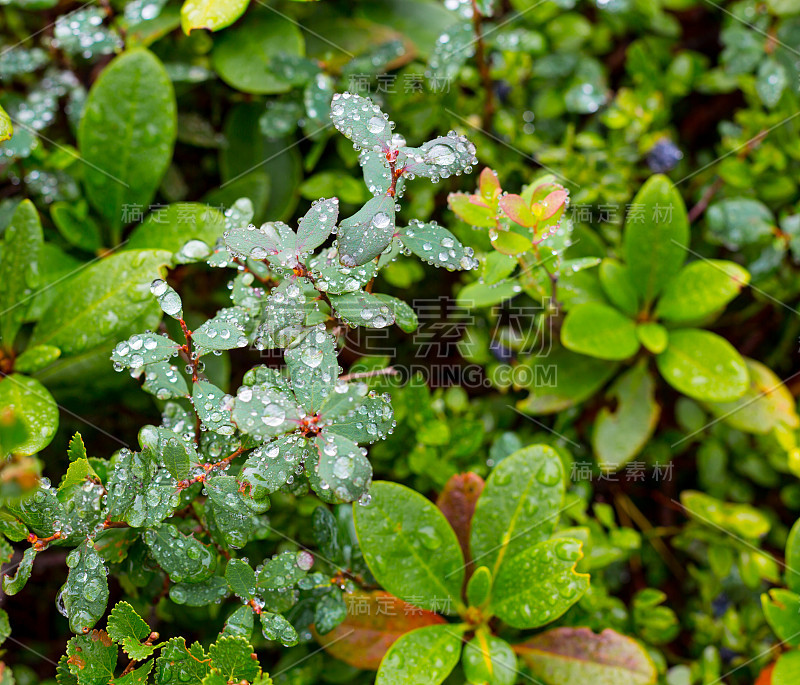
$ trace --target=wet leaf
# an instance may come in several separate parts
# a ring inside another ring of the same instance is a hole
[[[392,645],[382,661],[375,681],[375,685],[413,685],[421,681],[431,685],[439,685],[445,680],[458,662],[461,651],[461,637],[463,630],[455,625],[446,624],[423,627],[405,634]]]
[[[150,629],[147,623],[143,620],[129,603],[123,601],[116,604],[110,613],[108,618],[107,631],[110,638],[119,644],[123,639],[128,638],[138,641],[145,640],[150,634]]]
[[[285,646],[290,646],[296,644],[299,639],[296,631],[286,618],[279,614],[266,611],[262,611],[259,616],[263,636],[267,639],[280,642]]]
[[[471,522],[476,505],[485,485],[484,480],[476,474],[469,472],[462,474],[456,474],[451,477],[437,498],[436,505],[440,509],[455,532],[462,550],[465,559],[470,560],[470,551],[469,546]]]
[[[188,34],[194,29],[205,29],[216,31],[231,25],[243,14],[249,4],[249,0],[186,0],[181,8],[181,25],[184,33]]]
[[[462,660],[465,675],[469,682],[479,682],[491,685],[514,685],[518,677],[516,656],[507,641],[479,630],[471,640],[464,645]]]
[[[254,529],[253,514],[244,501],[239,492],[239,487],[235,478],[231,476],[217,476],[209,479],[206,483],[209,499],[206,504],[206,516],[210,526],[217,539],[234,548],[241,548],[247,543]]]
[[[24,554],[13,575],[8,571],[3,575],[2,584],[3,592],[10,596],[15,595],[23,589],[30,577],[34,561],[36,556],[36,552],[32,546],[25,550]]]
[[[169,576],[173,582],[201,582],[212,576],[216,567],[216,556],[214,552],[193,537],[183,535],[174,524],[164,523],[157,528],[153,528],[146,530],[143,537],[156,561]]]
[[[106,566],[90,540],[86,541],[67,555],[67,564],[69,571],[66,582],[60,590],[57,601],[64,609],[65,614],[69,620],[70,628],[74,633],[81,634],[87,632],[105,613],[109,595]]]
[[[395,198],[385,194],[370,199],[353,215],[340,222],[337,240],[341,263],[348,267],[360,266],[379,256],[388,247],[395,232]]]
[[[334,338],[324,330],[318,329],[309,333],[297,346],[287,350],[284,355],[292,385],[293,392],[300,406],[309,414],[314,414],[318,411],[332,391],[339,374],[339,369]]]
[[[450,231],[433,222],[424,223],[417,221],[412,221],[408,226],[398,232],[403,245],[428,264],[453,270],[468,270],[477,268],[479,264],[478,260],[474,258],[472,248],[463,246]]]
[[[38,452],[49,444],[56,432],[59,421],[59,412],[55,401],[49,391],[36,379],[14,373],[0,378],[0,406],[19,420],[24,428],[26,439],[13,447],[13,452],[19,455],[30,455]]]
[[[385,152],[389,149],[394,124],[370,99],[354,94],[346,92],[333,94],[330,117],[337,130],[353,142],[358,149],[362,149]]]
[[[243,386],[238,389],[234,404],[232,418],[239,430],[256,438],[261,441],[293,430],[301,416],[300,408],[295,404],[294,398],[265,384],[254,386]]]
[[[211,661],[212,670],[224,676],[227,682],[253,681],[260,671],[258,660],[251,657],[253,649],[246,639],[233,636],[221,636],[209,649],[209,654]]]
[[[92,685],[112,682],[118,657],[118,648],[104,631],[94,630],[85,635],[79,635],[71,639],[67,646],[68,665],[69,671],[72,675],[77,675],[80,683],[88,683]]]
[[[561,343],[569,350],[601,359],[614,360],[623,360],[634,355],[641,346],[637,336],[635,322],[614,308],[598,302],[587,302],[572,308],[567,315],[561,331]]]
[[[334,433],[359,444],[372,443],[385,438],[390,434],[395,425],[394,414],[391,403],[384,397],[371,395],[365,398],[343,416],[331,418],[331,405],[326,405],[321,411],[323,419],[331,421],[330,425],[325,427],[325,433]]]
[[[217,576],[212,576],[209,580],[197,583],[176,583],[171,586],[169,592],[170,599],[177,604],[193,607],[203,607],[221,601],[229,595],[228,584],[224,578]]]
[[[222,435],[232,435],[235,429],[231,421],[231,413],[228,407],[228,401],[234,399],[213,384],[207,381],[198,380],[193,386],[192,403],[203,425],[208,429]]]
[[[112,361],[119,370],[123,368],[131,368],[135,369],[145,365],[168,360],[177,355],[179,350],[179,345],[165,335],[160,335],[150,332],[136,334],[127,340],[118,344],[115,348],[111,356]]]
[[[225,623],[223,631],[225,634],[242,637],[248,640],[252,637],[254,626],[254,610],[249,606],[245,605],[238,608],[229,616]]]
[[[385,328],[395,322],[395,314],[391,307],[375,295],[361,290],[340,295],[330,295],[329,299],[336,314],[342,321],[353,326],[363,326],[369,328]]]
[[[306,469],[320,480],[322,489],[328,490],[340,500],[346,502],[354,501],[369,491],[372,475],[371,464],[356,443],[339,435],[324,432],[315,438],[315,446],[318,456],[312,464],[306,463]]]
[[[208,674],[210,669],[209,660],[200,643],[194,643],[188,648],[184,638],[180,637],[170,639],[161,650],[160,654],[156,660],[155,680],[160,685],[201,685]]]
[[[225,573],[225,578],[232,592],[247,603],[256,596],[256,585],[257,581],[255,572],[246,561],[239,559],[231,559],[228,563]]]

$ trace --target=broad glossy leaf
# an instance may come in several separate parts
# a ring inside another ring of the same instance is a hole
[[[361,448],[353,441],[343,436],[323,431],[313,442],[318,456],[310,462],[306,461],[306,471],[312,477],[312,485],[316,492],[320,488],[331,493],[341,501],[348,502],[358,499],[369,490],[372,477],[372,467]]]
[[[375,681],[375,685],[416,685],[421,682],[431,685],[441,685],[458,662],[461,651],[461,641],[463,630],[455,625],[445,624],[422,627],[405,634],[392,645],[382,661]]]
[[[8,115],[2,107],[0,107],[0,142],[8,140],[13,136],[13,125]]]
[[[599,271],[599,280],[605,294],[612,304],[629,316],[635,317],[639,309],[639,295],[636,288],[632,282],[629,267],[616,260],[607,258],[602,260]]]
[[[335,226],[338,218],[339,202],[337,198],[331,198],[314,202],[310,210],[300,219],[297,234],[297,249],[303,253],[309,253],[321,245],[328,237]]]
[[[353,215],[341,221],[339,226],[337,240],[341,263],[345,266],[352,267],[362,265],[377,257],[388,247],[395,232],[395,198],[385,194],[370,199]]]
[[[168,337],[150,332],[136,334],[127,340],[119,343],[112,352],[111,359],[117,369],[130,368],[136,369],[145,365],[168,360],[177,355],[179,351],[179,345]]]
[[[63,505],[57,496],[56,490],[50,487],[44,487],[40,482],[38,488],[18,499],[7,501],[4,506],[10,513],[21,521],[33,532],[40,537],[50,537],[60,528],[67,515]]]
[[[297,585],[307,574],[314,562],[313,556],[305,551],[296,552],[286,551],[273,557],[264,563],[258,572],[258,594],[266,601],[266,606],[275,611],[285,611],[294,605],[298,598]]]
[[[768,517],[757,509],[748,505],[724,502],[701,492],[690,490],[684,490],[680,496],[681,503],[689,514],[705,525],[723,529],[731,532],[740,537],[755,539],[765,536],[771,527]]]
[[[513,685],[517,680],[517,659],[510,645],[504,640],[479,630],[472,639],[465,644],[462,656],[462,662],[465,675],[469,683],[485,683],[489,685]]]
[[[373,294],[363,291],[357,291],[338,295],[330,295],[329,299],[336,314],[341,320],[352,326],[362,326],[370,328],[385,328],[395,322],[394,308]]]
[[[296,423],[301,417],[300,408],[296,405],[293,397],[266,384],[254,386],[241,386],[237,392],[233,409],[232,418],[239,430],[252,436],[262,441],[292,430],[296,427]]]
[[[462,193],[450,193],[448,196],[448,205],[453,212],[463,221],[474,226],[490,228],[495,227],[496,223],[495,212],[491,207],[486,205],[484,201],[479,196]]]
[[[800,424],[792,394],[773,371],[756,360],[744,358],[749,375],[749,386],[743,397],[731,402],[711,402],[707,404],[712,413],[722,418],[735,429],[764,435],[781,426],[797,428]]]
[[[81,634],[87,632],[105,613],[109,595],[106,566],[90,540],[86,541],[67,555],[67,565],[70,569],[65,583],[60,590],[57,601],[62,606],[69,620],[70,628],[74,633]]]
[[[18,419],[24,428],[26,437],[22,443],[15,445],[14,452],[19,455],[30,455],[38,452],[49,444],[56,432],[59,421],[59,412],[55,401],[49,391],[36,379],[14,373],[0,378],[0,406]]]
[[[339,368],[334,337],[321,328],[309,333],[296,347],[286,350],[284,357],[288,368],[294,394],[300,406],[309,414],[315,414],[322,406],[327,398],[333,390],[339,375]]]
[[[564,499],[564,475],[561,461],[555,450],[545,445],[532,445],[516,452],[499,463],[491,473],[477,503],[471,524],[470,541],[473,563],[488,566],[494,577],[499,569],[527,549],[549,538],[555,528]]]
[[[229,589],[226,580],[219,576],[212,576],[209,580],[197,583],[176,583],[171,586],[169,592],[170,599],[177,604],[195,607],[207,606],[225,599],[229,594]]]
[[[418,221],[412,221],[409,225],[399,231],[399,236],[403,245],[424,261],[438,267],[444,267],[450,270],[468,270],[477,268],[479,261],[473,257],[473,248],[463,246],[450,231],[434,222],[423,223]]]
[[[262,611],[259,615],[260,622],[263,636],[267,639],[281,642],[285,646],[290,646],[296,644],[299,638],[295,629],[288,620],[280,614],[267,611]]]
[[[21,325],[27,314],[32,302],[32,297],[40,284],[39,269],[40,252],[43,244],[43,235],[38,213],[32,202],[26,199],[19,203],[4,234],[0,256],[0,300],[3,304],[0,316],[0,345],[6,349],[10,350]]]
[[[265,94],[285,92],[291,89],[291,84],[281,79],[279,74],[274,73],[270,68],[272,58],[283,53],[302,56],[305,51],[303,36],[293,21],[270,12],[248,14],[248,20],[221,34],[215,40],[212,55],[212,65],[224,82],[235,89],[246,93]]]
[[[749,376],[746,364],[741,356],[727,340],[711,332],[698,329],[681,329],[670,332],[668,348],[656,358],[658,368],[664,379],[678,391],[695,399],[716,402],[724,402],[736,400],[745,394],[749,386]]]
[[[201,582],[212,576],[216,567],[216,554],[209,548],[193,537],[183,535],[174,524],[164,523],[157,528],[152,528],[144,532],[144,539],[156,561],[169,576],[173,582]]]
[[[188,34],[194,29],[207,29],[213,31],[217,31],[234,23],[244,12],[249,4],[249,0],[185,0],[181,8],[181,25],[184,33]]]
[[[17,357],[14,364],[14,368],[18,373],[27,374],[32,374],[44,369],[61,356],[61,350],[56,347],[48,345],[37,345],[27,349]]]
[[[775,588],[761,595],[762,608],[766,619],[773,631],[781,642],[793,647],[800,645],[800,596],[791,591],[779,588]]]
[[[171,159],[176,133],[176,103],[172,84],[161,62],[146,49],[133,49],[122,54],[103,70],[93,85],[83,110],[78,135],[78,145],[84,165],[83,174],[88,199],[115,231],[126,223],[126,206],[146,207],[150,203]]]
[[[225,393],[219,388],[208,381],[198,380],[193,386],[192,403],[202,423],[206,428],[221,435],[232,435],[235,429],[231,421],[231,412],[228,406],[228,400],[232,401],[233,398]]]
[[[454,81],[458,76],[461,69],[465,62],[474,56],[476,42],[472,22],[466,19],[462,19],[446,29],[437,39],[427,65],[426,74],[430,80],[432,90],[444,83]]]
[[[375,151],[387,151],[390,146],[394,124],[372,101],[359,95],[345,92],[334,94],[332,101],[330,118],[337,130],[350,140],[359,148]]]
[[[88,459],[82,457],[71,462],[59,486],[58,490],[59,494],[65,489],[71,486],[82,484],[90,473],[90,467]]]
[[[205,204],[190,202],[179,202],[162,207],[154,208],[141,224],[133,230],[128,241],[123,245],[124,250],[155,249],[166,250],[178,254],[190,241],[199,240],[212,247],[223,233],[224,227],[224,218],[218,210]]]
[[[468,606],[479,607],[485,604],[490,597],[492,580],[491,572],[487,566],[479,566],[474,572],[467,583],[466,594]]]
[[[785,581],[789,589],[796,593],[800,594],[800,519],[792,527],[788,536],[786,544],[785,557],[786,566]]]
[[[525,642],[514,646],[515,651],[531,670],[534,676],[547,685],[558,685],[562,683],[585,682],[595,685],[653,685],[658,681],[656,668],[648,653],[637,641],[607,628],[597,635],[587,628],[564,628],[550,630],[535,636]]]
[[[247,603],[256,596],[256,575],[249,563],[241,559],[231,559],[227,565],[225,573],[225,578],[232,592]]]
[[[719,260],[698,260],[687,265],[668,283],[658,301],[655,314],[673,323],[683,323],[702,319],[720,310],[740,293],[741,289],[749,283],[750,275],[748,271],[734,262]]]
[[[465,559],[469,560],[471,556],[469,546],[471,522],[473,517],[476,505],[485,485],[484,480],[476,474],[469,472],[462,474],[456,474],[451,477],[437,498],[436,505],[442,512],[456,534]]]
[[[504,561],[494,579],[490,609],[503,621],[516,628],[536,628],[557,619],[582,597],[589,585],[589,575],[575,573],[575,566],[582,557],[581,542],[568,538],[561,538],[541,542]]]
[[[403,635],[420,627],[445,623],[444,619],[435,613],[417,608],[383,591],[357,591],[343,595],[347,608],[347,616],[343,622],[325,634],[314,633],[316,640],[334,657],[354,667],[369,670],[377,670],[384,655],[391,645]]]
[[[242,468],[237,480],[246,503],[256,512],[265,511],[269,506],[269,495],[275,492],[288,483],[295,473],[312,456],[310,445],[304,437],[292,434],[258,447],[250,453]]]
[[[592,434],[592,445],[600,468],[613,471],[619,470],[641,451],[654,432],[660,415],[660,407],[655,400],[655,383],[645,364],[639,363],[619,377],[610,390],[609,397],[613,399],[615,410],[611,411],[608,407],[603,407],[596,417]]]
[[[137,641],[145,640],[150,634],[150,629],[147,623],[143,620],[129,603],[123,601],[117,603],[109,614],[107,626],[107,631],[110,638],[119,644],[124,638],[130,638]]]
[[[371,503],[364,505],[354,505],[354,520],[357,534],[366,562],[378,582],[392,594],[423,608],[453,615],[461,603],[460,595],[465,573],[464,560],[455,534],[440,511],[423,496],[399,484],[380,481],[374,483],[371,489]]]
[[[795,650],[782,654],[776,663],[772,676],[771,685],[792,685],[800,681],[800,652]]]
[[[646,349],[654,354],[661,354],[667,347],[669,340],[668,330],[660,324],[655,322],[645,322],[636,325],[636,333],[639,340]]]
[[[208,674],[210,669],[209,660],[200,643],[195,643],[187,647],[184,637],[171,638],[162,649],[156,660],[155,680],[160,685],[201,685]]]
[[[206,488],[209,498],[206,504],[206,516],[210,526],[218,539],[235,548],[241,548],[247,543],[254,529],[253,513],[240,495],[238,483],[233,476],[217,476],[206,481]]]
[[[153,308],[150,286],[152,281],[160,275],[163,267],[170,262],[170,253],[162,251],[144,250],[119,252],[94,263],[58,286],[57,296],[39,321],[33,332],[30,344],[49,344],[61,348],[63,355],[72,355],[92,348],[109,339],[125,333],[131,324]]]
[[[574,352],[608,360],[622,360],[632,356],[639,349],[640,345],[636,332],[636,325],[634,321],[610,306],[600,303],[588,302],[579,305],[570,310],[564,322],[561,332],[561,340],[563,345]]]
[[[689,226],[683,199],[666,176],[656,175],[648,179],[633,199],[632,204],[642,207],[642,213],[630,213],[626,222],[623,238],[623,249],[631,280],[645,303],[652,302],[683,264],[686,258],[689,241]]]
[[[580,403],[595,394],[616,371],[617,365],[606,361],[575,353],[563,348],[555,348],[547,355],[527,359],[524,364],[529,382],[523,387],[529,391],[529,396],[517,404],[521,411],[533,414],[549,414],[563,410]]]
[[[493,284],[483,283],[479,281],[471,283],[460,290],[457,297],[458,306],[469,309],[480,307],[486,307],[502,303],[513,298],[522,292],[522,288],[515,279],[506,279]]]
[[[15,595],[23,589],[30,577],[33,565],[36,555],[35,549],[31,546],[26,549],[20,561],[13,574],[7,572],[3,575],[2,582],[3,592],[10,596]]]

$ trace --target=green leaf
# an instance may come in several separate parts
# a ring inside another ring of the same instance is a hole
[[[771,685],[792,685],[800,681],[800,652],[796,651],[792,651],[782,654],[778,660],[772,673]]]
[[[606,296],[613,305],[629,316],[635,317],[639,309],[639,300],[638,293],[631,279],[629,267],[613,259],[607,258],[602,260],[599,271],[599,277],[600,283]]]
[[[707,331],[696,329],[683,329],[670,332],[668,348],[656,358],[658,369],[665,380],[677,390],[694,399],[718,402],[732,401],[742,397],[749,387],[749,376],[745,362],[732,345],[720,336]]]
[[[324,330],[316,329],[308,334],[296,347],[286,350],[284,357],[288,368],[294,394],[300,406],[309,414],[316,414],[332,391],[339,375],[339,369],[334,338]]]
[[[488,685],[513,685],[517,680],[517,659],[509,644],[504,640],[479,630],[472,639],[465,644],[462,656],[462,662],[465,675],[469,683],[484,683]]]
[[[312,478],[312,486],[317,492],[320,487],[342,501],[347,502],[354,501],[367,493],[371,482],[372,474],[371,464],[357,444],[348,438],[325,431],[316,437],[314,443],[318,457],[310,462],[306,461],[306,471]],[[317,487],[316,480],[320,481],[321,485]]]
[[[55,401],[50,393],[38,380],[18,374],[9,374],[0,379],[0,406],[17,417],[24,427],[27,438],[22,443],[14,446],[14,453],[20,455],[30,455],[38,452],[49,444],[56,432],[59,421],[59,412]]]
[[[466,594],[469,606],[480,606],[489,599],[492,581],[491,572],[487,566],[479,566],[469,579],[466,590]]]
[[[419,323],[417,316],[412,307],[403,300],[392,296],[376,292],[373,296],[380,300],[388,306],[394,317],[396,325],[402,330],[407,333],[412,333],[417,330]]]
[[[324,243],[335,227],[338,218],[339,206],[339,201],[336,197],[329,199],[323,199],[312,203],[312,208],[299,220],[297,235],[297,248],[302,253],[309,253]]]
[[[227,400],[232,398],[215,385],[207,381],[199,380],[193,385],[192,403],[202,423],[201,426],[221,435],[233,435],[235,429],[231,421],[230,409],[225,408]]]
[[[181,9],[181,26],[185,34],[189,34],[193,29],[207,29],[211,31],[217,31],[234,23],[244,12],[247,8],[250,0],[185,0]]]
[[[212,247],[223,233],[224,227],[224,217],[215,209],[202,203],[180,202],[161,207],[154,208],[142,223],[134,229],[122,249],[127,250],[155,249],[164,250],[178,254],[190,240],[199,240]]]
[[[787,539],[785,552],[786,572],[785,582],[789,589],[796,593],[800,594],[800,519],[798,519],[792,527]]]
[[[564,321],[561,333],[562,344],[571,351],[606,360],[621,360],[629,358],[637,352],[640,346],[636,331],[636,325],[634,321],[610,306],[595,302],[589,302],[578,305],[570,310]]]
[[[126,368],[138,369],[146,364],[169,360],[178,354],[180,346],[175,342],[165,335],[161,335],[150,332],[135,334],[125,341],[119,343],[112,352],[111,359],[116,369],[120,370]]]
[[[181,480],[187,477],[191,465],[199,463],[200,459],[192,443],[183,437],[168,429],[145,426],[139,431],[139,441],[142,447],[151,451],[154,461],[165,466],[171,475],[177,480]]]
[[[254,612],[251,606],[244,605],[237,608],[228,618],[225,623],[223,630],[225,634],[242,637],[249,640],[252,636],[254,625]]]
[[[88,215],[88,205],[84,200],[77,206],[64,201],[52,203],[50,210],[51,217],[58,230],[67,242],[85,251],[95,253],[103,246],[103,240],[100,227],[94,219]]]
[[[253,514],[239,493],[239,487],[235,478],[231,476],[217,476],[206,481],[206,487],[209,497],[206,504],[206,515],[209,525],[216,534],[216,538],[235,548],[241,548],[247,543],[254,529]]]
[[[582,597],[589,585],[589,575],[575,573],[575,566],[582,557],[581,542],[568,538],[562,538],[544,541],[526,549],[503,563],[493,583],[490,610],[504,622],[516,628],[536,628],[557,619]]]
[[[129,603],[123,601],[117,603],[109,614],[107,625],[107,631],[112,640],[120,644],[124,638],[129,638],[138,641],[142,641],[149,637],[151,631],[147,623],[143,620]]]
[[[78,485],[84,482],[90,471],[90,467],[88,459],[84,458],[79,458],[71,462],[59,486],[58,490],[59,494],[72,485]]]
[[[252,681],[260,671],[258,660],[252,657],[253,649],[246,639],[240,637],[223,635],[208,649],[211,660],[212,669],[225,677],[227,682]]]
[[[160,654],[156,661],[155,681],[160,685],[202,685],[210,670],[209,660],[202,647],[199,643],[194,643],[188,648],[184,638],[178,637],[169,640],[161,650]]]
[[[303,37],[294,22],[273,13],[250,13],[246,21],[225,32],[215,39],[211,60],[213,66],[223,81],[235,89],[246,93],[263,94],[281,93],[290,90],[291,84],[281,79],[270,67],[272,58],[281,54],[296,55],[303,55],[305,51]]]
[[[551,447],[544,445],[532,445],[516,452],[499,463],[491,473],[477,503],[470,527],[470,546],[473,563],[488,566],[494,578],[499,569],[526,549],[548,538],[555,528],[564,499],[564,476],[561,460]]]
[[[147,529],[143,537],[157,563],[163,568],[173,582],[201,582],[212,576],[216,567],[216,555],[212,550],[193,537],[183,535],[174,524],[164,523],[157,528]]]
[[[214,350],[228,350],[246,346],[248,342],[245,332],[245,326],[248,320],[247,312],[239,307],[230,307],[228,308],[220,309],[214,317],[206,321],[192,333],[192,338],[198,353],[202,355]]]
[[[364,557],[375,578],[388,592],[415,605],[447,614],[454,614],[461,603],[460,595],[465,573],[464,562],[460,547],[454,532],[440,511],[425,497],[399,484],[380,481],[374,483],[370,491],[371,501],[366,505],[354,505],[354,523]]]
[[[683,267],[665,288],[658,302],[655,315],[674,323],[684,323],[704,318],[720,310],[740,293],[741,289],[749,283],[750,276],[748,271],[734,262],[719,260],[704,260],[693,262]]]
[[[471,283],[460,290],[457,297],[458,306],[470,309],[480,307],[486,307],[501,303],[513,298],[523,290],[517,281],[513,279],[506,279],[493,284],[478,282]]]
[[[67,454],[69,459],[71,462],[82,458],[87,458],[87,451],[82,437],[80,433],[76,433],[70,440]]]
[[[778,104],[784,91],[789,83],[790,78],[785,67],[780,62],[773,58],[767,58],[762,61],[760,65],[756,76],[755,87],[760,99],[767,108],[772,109]]]
[[[153,661],[150,661],[120,677],[110,681],[112,685],[146,685],[148,682],[149,675],[154,665]],[[133,660],[140,661],[148,657],[155,649],[153,646],[139,645],[138,648],[132,648],[131,651],[126,650],[126,652]]]
[[[729,402],[710,402],[706,404],[713,414],[724,419],[727,424],[738,430],[759,434],[766,434],[780,427],[800,428],[800,419],[797,414],[796,403],[792,394],[773,371],[756,360],[744,358],[749,375],[749,386],[746,392],[737,400]]]
[[[389,306],[385,301],[370,293],[362,291],[358,291],[337,295],[330,295],[329,299],[336,314],[341,320],[353,326],[363,326],[369,328],[384,328],[391,325],[395,320],[394,308]]]
[[[66,581],[59,593],[57,601],[63,608],[69,620],[70,628],[74,633],[81,634],[87,632],[105,613],[109,595],[106,567],[91,541],[86,541],[67,555],[67,564],[70,570]]]
[[[427,685],[441,685],[459,662],[463,629],[455,625],[446,624],[423,627],[404,634],[392,644],[381,662],[374,685],[416,685],[423,682]]]
[[[358,149],[364,148],[369,151],[385,151],[389,149],[393,133],[394,123],[369,99],[356,94],[346,92],[333,94],[330,117],[333,124],[340,133],[352,141]]]
[[[343,622],[348,617],[347,606],[343,597],[343,593],[337,589],[333,589],[332,591],[324,595],[316,605],[314,617],[314,629],[321,635],[327,634]]]
[[[180,397],[189,397],[188,385],[176,366],[163,361],[144,366],[144,382],[142,386],[143,390],[154,395],[160,400],[165,400]]]
[[[42,229],[38,213],[32,202],[26,199],[19,203],[4,234],[0,256],[0,300],[3,304],[0,316],[0,345],[7,350],[11,349],[22,322],[26,317],[36,290],[39,286],[39,262],[43,239]]]
[[[29,348],[16,358],[14,365],[15,371],[25,374],[33,374],[43,369],[60,357],[62,351],[58,348],[50,345],[38,345]]]
[[[450,271],[475,269],[479,264],[478,260],[474,258],[472,248],[463,246],[450,231],[434,222],[423,223],[419,221],[412,221],[409,225],[399,231],[399,237],[402,244],[426,263],[439,267],[444,267]]]
[[[757,509],[748,505],[723,502],[703,493],[691,490],[685,490],[680,494],[680,499],[687,512],[703,524],[718,528],[731,532],[735,535],[748,539],[756,539],[765,536],[770,528],[770,522],[766,515]]]
[[[79,635],[71,639],[67,645],[68,666],[70,674],[78,676],[78,684],[97,685],[113,682],[114,673],[118,657],[118,648],[104,631],[94,630],[85,635]]]
[[[645,304],[650,304],[684,263],[689,242],[689,225],[683,200],[666,176],[656,175],[648,179],[633,199],[632,205],[640,205],[642,213],[629,213],[623,236],[623,248],[631,282],[635,285]]]
[[[779,588],[774,588],[761,595],[761,602],[765,617],[770,626],[780,641],[792,647],[800,646],[800,596],[791,591]]]
[[[557,347],[544,356],[528,358],[518,369],[526,374],[527,383],[521,386],[529,391],[528,397],[518,402],[518,408],[524,412],[534,414],[549,414],[561,411],[584,401],[595,394],[617,370],[617,365],[606,361],[575,353],[561,347]]]
[[[663,326],[655,322],[645,322],[637,325],[636,330],[637,337],[644,347],[650,352],[654,354],[661,354],[666,348],[669,341],[669,335],[667,329]]]
[[[291,434],[258,447],[249,454],[237,479],[244,500],[254,512],[259,513],[267,510],[270,504],[269,495],[275,492],[285,485],[294,474],[294,470],[311,459],[310,443],[302,436]]]
[[[732,250],[738,250],[746,245],[770,240],[776,222],[771,210],[761,202],[750,198],[727,198],[709,206],[706,215],[706,220],[712,237]]]
[[[151,294],[155,297],[159,307],[166,314],[177,320],[183,319],[183,307],[182,300],[178,293],[161,278],[156,278],[151,283],[149,289]]]
[[[225,578],[232,592],[241,599],[247,602],[255,597],[257,580],[255,573],[250,565],[246,561],[239,559],[231,559],[227,565],[225,573]]]
[[[9,620],[8,615],[6,611],[0,608],[0,645],[11,635],[11,629]]]
[[[369,396],[355,406],[349,405],[350,411],[340,417],[332,418],[332,407],[330,403],[323,407],[321,411],[323,420],[331,420],[331,424],[325,427],[325,433],[334,433],[347,438],[358,444],[371,443],[386,438],[395,425],[393,408],[390,402],[382,396]]]
[[[496,226],[495,212],[492,208],[483,204],[478,204],[471,199],[477,197],[475,196],[463,193],[450,193],[448,196],[448,205],[458,218],[467,223],[473,226],[479,227],[492,228]],[[478,201],[483,201],[478,198]]]
[[[484,283],[491,285],[499,282],[511,275],[517,267],[518,261],[511,256],[503,254],[499,252],[490,252],[484,259],[482,270],[482,279]]]
[[[281,642],[285,646],[291,646],[298,643],[299,638],[295,629],[288,620],[280,614],[274,613],[267,611],[262,611],[259,615],[263,636],[267,639]]]
[[[39,321],[32,334],[30,345],[49,344],[59,347],[64,355],[73,355],[91,348],[126,331],[131,324],[153,309],[150,287],[151,282],[161,274],[162,268],[170,261],[170,254],[163,251],[146,250],[121,252],[93,263],[75,276],[59,284],[57,296]]]
[[[476,148],[466,137],[453,131],[446,136],[439,136],[428,141],[418,148],[401,147],[397,165],[402,167],[405,174],[412,176],[425,177],[436,183],[442,178],[446,178],[468,172],[477,162],[475,155]]]
[[[78,135],[78,145],[84,165],[83,174],[88,199],[117,234],[126,221],[126,206],[137,206],[141,209],[149,205],[170,162],[176,134],[176,103],[172,84],[161,62],[149,51],[140,48],[127,51],[116,58],[103,70],[91,89],[82,114]]]
[[[260,441],[276,436],[294,429],[297,421],[301,418],[300,409],[288,395],[266,384],[255,386],[243,386],[239,388],[234,403],[232,418],[239,430],[254,437]]]
[[[8,140],[13,136],[13,126],[10,118],[4,109],[0,106],[0,142]]]
[[[515,651],[531,670],[533,676],[547,685],[585,682],[594,685],[655,685],[658,676],[656,667],[646,649],[634,640],[611,629],[605,629],[599,634],[592,633],[591,629],[562,627],[543,632],[520,644],[514,645]]]
[[[349,268],[362,265],[379,256],[390,243],[395,232],[395,198],[386,194],[371,198],[353,215],[341,221],[338,229],[337,240],[341,263]]]
[[[10,575],[8,571],[3,575],[2,582],[3,591],[8,595],[14,595],[23,589],[30,577],[36,554],[35,550],[32,546],[26,549],[20,562],[16,568],[14,575]]]
[[[169,593],[170,599],[177,604],[193,607],[202,607],[221,601],[229,595],[228,584],[224,578],[217,576],[213,576],[209,579],[199,583],[178,583],[171,585]]]
[[[607,394],[613,399],[616,410],[613,412],[604,406],[596,417],[592,434],[592,446],[601,469],[615,471],[619,470],[641,451],[654,432],[660,415],[660,407],[655,400],[655,385],[654,380],[643,360],[619,377]]]

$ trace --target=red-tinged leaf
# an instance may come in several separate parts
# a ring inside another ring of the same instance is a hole
[[[537,635],[526,642],[513,647],[518,656],[523,659],[536,677],[548,685],[560,685],[564,683],[591,683],[595,685],[651,685],[657,681],[657,671],[645,649],[634,640],[608,628],[598,635],[587,628],[557,628]]]
[[[523,198],[518,195],[511,194],[500,197],[499,202],[500,206],[508,217],[513,221],[525,227],[533,227],[536,223],[536,219]]]
[[[481,195],[474,194],[469,196],[469,202],[474,205],[480,207],[484,208],[488,208],[488,206]]]
[[[463,474],[456,474],[451,477],[440,494],[436,503],[454,530],[462,549],[465,559],[469,561],[469,549],[470,527],[476,504],[485,484],[483,479],[476,474],[470,472]]]
[[[473,196],[462,193],[451,193],[448,197],[448,204],[451,210],[463,221],[474,226],[485,227],[491,227],[495,226],[495,212],[490,208],[486,206],[482,206],[472,201]]]
[[[775,663],[771,664],[761,671],[756,681],[755,680],[755,685],[772,685],[772,675],[775,668]]]
[[[479,185],[480,193],[487,203],[494,204],[497,197],[502,191],[500,183],[496,172],[486,166],[481,172],[479,180]]]
[[[407,603],[383,591],[346,593],[347,617],[339,626],[322,636],[313,631],[314,637],[332,656],[354,667],[369,670],[377,670],[383,657],[391,645],[404,634],[421,627],[445,623],[444,619],[433,612],[424,610]]]
[[[568,192],[562,188],[558,190],[555,190],[548,194],[542,202],[543,208],[542,218],[546,219],[552,217],[564,204],[568,196]]]

